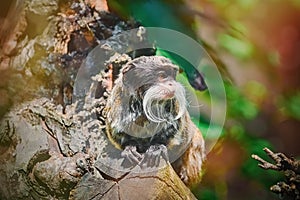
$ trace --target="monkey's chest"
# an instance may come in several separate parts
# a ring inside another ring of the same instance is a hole
[[[124,132],[134,137],[141,138],[150,138],[154,136],[156,134],[160,132],[162,132],[162,130],[167,128],[167,125],[164,123],[156,123],[148,121],[146,117],[143,114],[135,119],[135,121],[128,123],[124,124],[122,132]]]
[[[123,127],[122,131],[113,131],[112,135],[114,140],[124,148],[127,146],[136,146],[138,151],[143,154],[151,145],[158,144],[163,144],[168,146],[169,142],[173,139],[175,135],[179,133],[179,122],[174,122],[173,124],[167,123],[155,123],[151,122],[145,123],[145,121],[140,124],[138,120],[137,123],[132,122]]]

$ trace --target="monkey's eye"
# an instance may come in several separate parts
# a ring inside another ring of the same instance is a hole
[[[162,71],[161,70],[158,74],[159,79],[162,80],[167,78],[168,76],[166,72]]]

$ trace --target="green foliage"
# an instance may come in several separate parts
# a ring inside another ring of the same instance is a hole
[[[156,0],[140,0],[136,1],[132,0],[115,0],[108,2],[110,8],[119,14],[126,18],[130,18],[131,17],[138,21],[140,21],[143,26],[148,27],[162,27],[172,29],[186,34],[194,38],[195,38],[195,34],[192,29],[193,23],[191,20],[187,24],[181,16],[183,14],[180,9],[182,8],[183,2],[182,0],[170,0],[166,1]]]
[[[258,109],[256,105],[242,94],[241,93],[237,87],[226,83],[225,87],[227,96],[228,108],[228,115],[229,117],[233,117],[239,119],[248,119],[248,120],[252,119],[257,116],[258,112]]]
[[[232,20],[230,23],[230,24],[233,29],[233,30],[238,31],[234,33],[240,33],[241,37],[242,35],[246,35],[248,32],[248,31],[245,25],[241,23],[238,21]]]
[[[254,49],[253,45],[251,43],[244,40],[242,40],[227,34],[220,34],[218,38],[218,43],[219,41],[220,46],[227,50],[236,57],[240,59],[248,59],[252,56]]]
[[[252,81],[248,83],[244,89],[247,93],[247,97],[240,91],[241,89],[233,85],[229,84],[225,85],[228,103],[228,110],[227,117],[231,122],[227,127],[226,136],[229,136],[239,142],[246,153],[246,159],[243,163],[241,168],[241,172],[247,177],[260,183],[267,188],[281,178],[276,172],[269,170],[270,171],[263,170],[258,167],[258,162],[250,157],[253,153],[265,159],[268,159],[266,155],[263,151],[263,148],[267,147],[272,149],[272,144],[265,139],[260,138],[253,136],[255,133],[248,132],[244,124],[246,121],[252,120],[256,118],[259,112],[259,108],[257,104],[265,96],[266,90],[264,86],[257,82]]]
[[[296,119],[300,120],[300,92],[298,92],[295,94],[282,99],[279,105],[282,109],[283,113]]]
[[[247,139],[245,137],[244,144],[244,148],[246,151],[248,155],[247,156],[248,159],[243,163],[241,170],[245,176],[253,180],[255,180],[259,182],[267,188],[269,188],[271,184],[273,184],[283,179],[283,176],[277,172],[272,170],[264,170],[258,167],[258,162],[250,157],[253,154],[255,154],[266,160],[270,160],[270,159],[265,153],[265,152],[261,150],[266,147],[272,149],[272,145],[266,140],[257,138],[253,138],[248,136]]]
[[[245,128],[240,122],[237,121],[229,127],[228,128],[228,133],[226,134],[230,134],[230,136],[234,139],[238,141],[243,141],[245,138],[245,133],[246,135]]]
[[[201,191],[195,191],[195,194],[198,199],[205,200],[217,200],[219,199],[215,190],[208,188],[202,188]]]
[[[237,0],[238,5],[243,8],[252,8],[257,2],[257,0]]]
[[[242,88],[246,93],[247,97],[252,101],[258,103],[259,103],[266,97],[267,91],[266,87],[262,84],[256,81],[250,81],[245,84],[246,85]]]

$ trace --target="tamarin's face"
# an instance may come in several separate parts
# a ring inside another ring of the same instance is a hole
[[[160,56],[156,56],[152,57],[141,57],[130,62],[122,69],[123,77],[123,82],[126,88],[134,95],[136,95],[142,100],[143,110],[148,120],[158,123],[169,120],[175,120],[181,117],[186,110],[185,105],[186,107],[185,92],[183,86],[175,80],[178,71],[178,67],[165,58]]]

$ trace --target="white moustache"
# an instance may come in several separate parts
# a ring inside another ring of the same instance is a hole
[[[145,93],[143,100],[143,109],[145,114],[148,119],[149,120],[153,122],[159,123],[176,120],[182,117],[186,110],[186,104],[185,91],[182,85],[176,82],[175,91],[172,99],[166,99],[163,97],[170,93],[167,89],[162,89],[165,88],[161,85],[155,85],[149,88]],[[170,111],[166,111],[166,107],[167,103],[170,103]],[[176,116],[173,115],[174,111],[176,114]],[[174,106],[173,104],[174,101],[176,106]]]

